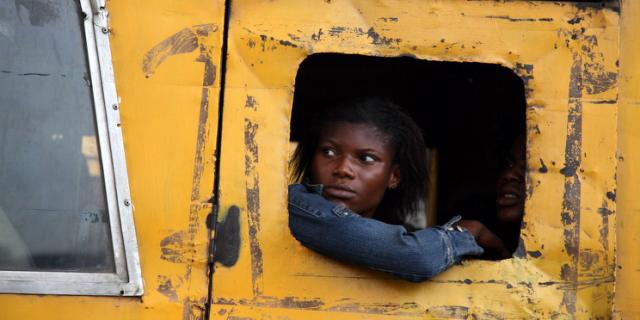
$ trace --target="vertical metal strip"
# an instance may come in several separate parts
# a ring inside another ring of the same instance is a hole
[[[224,0],[224,20],[222,32],[223,32],[221,51],[220,71],[219,75],[220,79],[219,97],[218,104],[218,122],[216,136],[215,156],[216,162],[214,168],[214,173],[213,200],[214,204],[209,221],[211,221],[209,242],[210,254],[214,255],[216,250],[215,245],[215,241],[217,236],[215,229],[217,222],[220,205],[219,193],[220,187],[220,164],[222,145],[223,112],[224,107],[226,80],[227,62],[228,44],[229,24],[231,9],[231,0]],[[209,280],[207,301],[205,307],[205,320],[210,319],[211,304],[213,297],[213,278],[215,271],[215,263],[214,259],[209,259]]]

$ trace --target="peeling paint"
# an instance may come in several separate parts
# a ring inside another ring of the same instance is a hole
[[[580,252],[580,268],[581,272],[585,272],[590,271],[593,265],[598,263],[600,259],[600,255],[596,252],[594,252],[591,250],[584,250]]]
[[[540,164],[541,164],[540,168],[537,170],[541,173],[547,173],[548,171],[548,169],[543,160],[543,159],[540,158],[539,161],[540,159]]]
[[[517,63],[516,62],[514,70],[519,76],[522,80],[524,84],[525,90],[525,96],[529,96],[533,91],[530,84],[534,78],[533,75],[533,65],[529,64]]]
[[[569,314],[575,315],[576,311],[579,257],[580,237],[580,205],[581,183],[576,171],[581,162],[582,144],[582,66],[583,62],[581,56],[575,55],[572,68],[569,89],[569,108],[567,122],[567,136],[565,146],[565,167],[559,171],[565,175],[564,190],[562,208],[562,222],[564,229],[563,233],[565,250],[570,261],[561,266],[561,278],[573,285],[564,291],[561,306],[564,306]]]
[[[160,243],[161,253],[160,259],[175,263],[186,263],[187,261],[184,255],[189,249],[189,242],[188,240],[189,236],[186,231],[178,231],[162,239]]]
[[[583,77],[583,84],[588,94],[597,94],[605,92],[617,86],[618,73],[614,72],[606,71],[603,63],[604,61],[604,57],[603,53],[596,51],[598,44],[598,40],[596,36],[591,35],[587,36],[585,35],[581,49],[583,54],[585,54],[588,62],[584,64]]]
[[[311,39],[314,41],[320,41],[323,34],[322,28],[320,28],[317,33],[313,33],[311,36]]]
[[[247,95],[246,98],[245,106],[246,108],[250,108],[254,109],[256,108],[258,104],[254,97],[249,95]]]
[[[394,44],[397,45],[402,41],[400,38],[388,38],[384,36],[382,36],[371,27],[371,28],[367,30],[367,36],[372,39],[372,44],[389,46]]]
[[[333,27],[328,31],[330,36],[338,36],[343,33],[346,29],[345,27]]]
[[[173,55],[187,53],[194,51],[198,45],[195,33],[190,28],[186,28],[164,40],[155,46],[145,54],[142,64],[143,71],[147,77],[151,76],[159,65],[163,63],[165,59]]]
[[[142,67],[144,74],[148,77],[154,74],[155,71],[168,57],[179,54],[189,53],[194,51],[199,47],[198,42],[198,36],[206,36],[211,32],[217,31],[217,26],[210,24],[203,25],[199,25],[189,28],[185,28],[162,41],[146,52],[142,62]]]
[[[258,296],[262,294],[262,283],[263,269],[262,250],[258,238],[258,233],[260,229],[260,201],[259,178],[256,167],[259,161],[258,145],[256,141],[256,137],[259,125],[245,118],[244,136],[245,152],[245,176],[247,177],[246,192],[247,210],[249,229],[249,238],[251,255],[252,287],[254,296]]]
[[[489,16],[485,16],[485,18],[494,19],[498,19],[507,20],[511,22],[537,22],[535,21],[542,22],[552,22],[555,20],[552,18],[515,18],[505,15],[487,15]]]
[[[381,20],[385,22],[398,22],[399,20],[399,18],[395,17],[380,17],[379,20]]]
[[[172,302],[176,302],[178,301],[178,297],[176,292],[176,288],[173,283],[171,279],[163,275],[158,275],[158,282],[159,284],[157,289],[156,290],[161,294],[165,296]]]
[[[189,299],[184,299],[183,304],[183,309],[182,320],[208,320],[205,317],[205,300],[196,301]]]

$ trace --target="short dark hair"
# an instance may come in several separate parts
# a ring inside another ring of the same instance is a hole
[[[409,216],[417,213],[420,201],[426,194],[428,175],[426,157],[426,149],[422,132],[418,126],[404,110],[389,99],[380,97],[362,97],[336,103],[320,110],[310,119],[299,141],[290,163],[292,182],[299,182],[311,176],[311,163],[318,145],[320,134],[327,125],[338,122],[345,122],[357,124],[368,124],[377,128],[388,140],[394,151],[393,164],[398,165],[400,172],[400,182],[397,188],[387,190],[384,197],[378,207],[375,218],[390,223],[403,224]]]

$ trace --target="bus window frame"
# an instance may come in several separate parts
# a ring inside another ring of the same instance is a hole
[[[115,267],[114,273],[18,271],[0,271],[0,293],[41,294],[125,296],[141,296],[143,292],[143,284],[133,214],[133,206],[130,195],[122,132],[120,126],[119,103],[115,85],[109,38],[108,14],[105,8],[104,0],[78,0],[84,15],[84,32],[87,56],[90,73],[93,102],[106,194]]]

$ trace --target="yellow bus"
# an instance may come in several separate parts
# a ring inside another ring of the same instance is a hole
[[[284,0],[260,1],[14,0],[0,5],[0,319],[563,319],[640,319],[640,300],[632,289],[640,282],[640,256],[637,251],[640,202],[639,192],[640,82],[640,3],[633,0],[594,1],[444,0],[404,1]],[[291,236],[287,223],[288,160],[298,133],[311,110],[321,110],[325,99],[372,93],[394,95],[428,134],[433,174],[424,223],[440,223],[467,202],[472,211],[487,203],[500,152],[520,129],[527,132],[526,202],[524,219],[512,258],[497,261],[468,260],[423,283],[410,283],[382,273],[332,260],[306,249]]]

